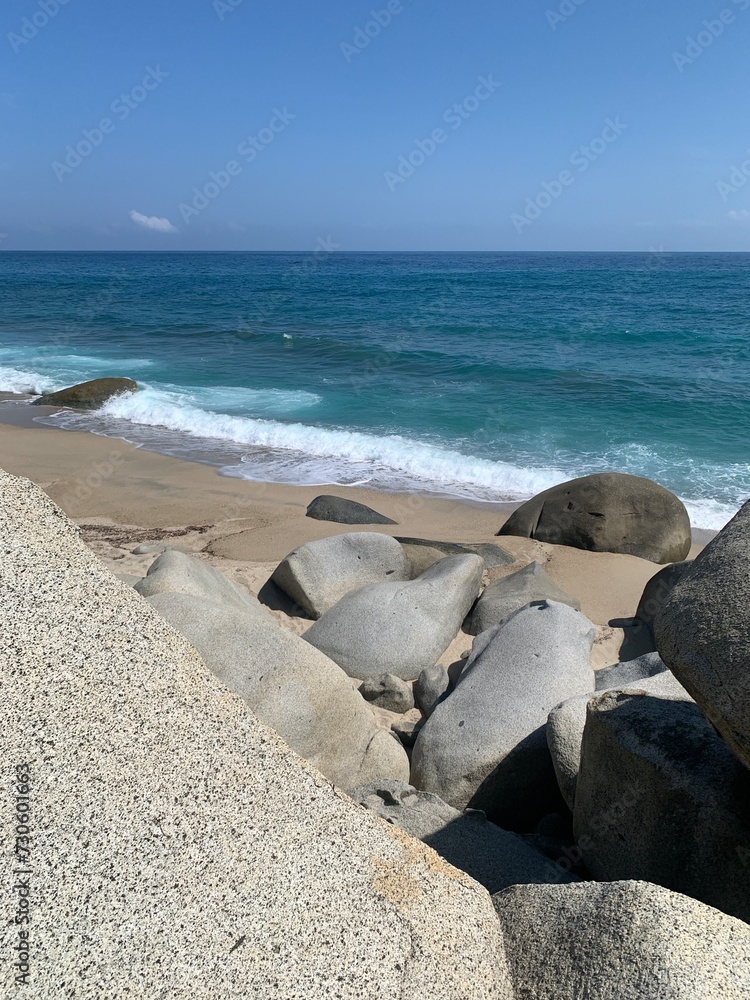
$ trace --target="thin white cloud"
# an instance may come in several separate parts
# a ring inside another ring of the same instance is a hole
[[[178,231],[166,217],[147,216],[134,210],[130,210],[129,215],[134,223],[146,229],[157,232],[168,233],[175,233]]]
[[[727,214],[727,218],[733,221],[745,222],[750,221],[750,210],[744,209],[739,210],[730,210]]]

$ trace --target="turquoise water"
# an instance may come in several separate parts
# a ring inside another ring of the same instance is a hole
[[[367,484],[373,488],[424,491],[484,500],[521,499],[564,479],[608,468],[652,477],[675,491],[688,503],[695,525],[718,528],[750,494],[750,254],[341,254],[321,250],[316,254],[127,254],[3,253],[0,257],[0,390],[41,391],[104,375],[131,375],[144,391],[110,403],[94,414],[52,417],[61,426],[89,428],[167,452],[216,463],[226,474],[261,480],[316,484]]]

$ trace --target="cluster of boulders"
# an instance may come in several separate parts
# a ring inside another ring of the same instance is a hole
[[[408,865],[424,863],[411,836],[491,893],[500,931],[491,929],[478,896],[464,897],[468,922],[461,942],[454,924],[440,924],[445,907],[458,907],[459,885],[431,896],[440,945],[424,929],[407,931],[409,957],[396,963],[412,996],[417,966],[436,997],[502,997],[508,1000],[621,1000],[735,999],[750,996],[750,582],[750,503],[694,562],[661,571],[648,585],[640,603],[658,650],[594,673],[589,662],[595,627],[540,567],[532,563],[486,587],[488,561],[511,567],[512,558],[496,546],[462,546],[355,531],[312,542],[292,552],[273,572],[273,585],[310,624],[302,637],[282,626],[276,614],[203,560],[172,549],[160,554],[134,589],[196,649],[215,676],[337,787],[396,831],[410,862],[395,867],[379,853],[370,854],[373,893],[404,920],[422,919],[427,881],[450,869],[428,860],[429,879],[420,883]],[[330,857],[342,840],[343,819],[307,838],[307,798],[297,798],[299,837],[284,864],[295,874],[267,905],[276,912],[284,892],[296,893],[312,856]],[[275,798],[270,785],[251,782],[227,804],[235,816],[221,843],[232,844],[244,801],[264,833],[263,797]],[[191,675],[190,689],[157,673],[152,681],[182,719],[206,687]],[[154,818],[167,857],[187,834],[177,814],[168,833]],[[441,662],[460,630],[475,637],[468,657]],[[659,538],[675,535],[656,521],[650,542],[641,524],[638,539],[656,556]],[[367,995],[353,970],[351,982],[338,977],[337,996]],[[106,699],[106,710],[125,720],[126,693]],[[103,638],[105,657],[117,657],[123,638]],[[181,738],[165,715],[165,752]],[[190,856],[194,865],[215,848],[211,838]],[[99,606],[91,605],[93,633],[102,637]],[[434,961],[453,978],[442,993]],[[69,683],[62,668],[50,675],[63,693]],[[120,735],[101,728],[102,751]],[[46,616],[55,614],[52,580]],[[61,549],[61,563],[72,564],[68,548]],[[263,772],[264,758],[247,763]],[[191,793],[203,802],[203,783]]]
[[[612,913],[625,924],[643,909],[651,909],[655,935],[678,913],[695,920],[696,907],[665,891],[679,892],[734,917],[750,922],[750,709],[742,674],[750,660],[750,507],[693,563],[683,561],[690,550],[690,525],[680,501],[657,485],[634,477],[607,475],[558,486],[520,508],[501,531],[589,549],[637,554],[666,566],[647,584],[636,617],[656,634],[657,651],[594,673],[589,660],[596,627],[580,612],[580,604],[533,562],[483,587],[489,569],[515,561],[503,548],[354,532],[307,543],[282,560],[270,582],[287,597],[293,613],[314,620],[301,639],[287,634],[262,607],[243,594],[244,607],[190,568],[195,560],[175,552],[162,555],[138,590],[201,651],[208,665],[267,722],[365,807],[426,843],[493,892],[503,926],[531,928],[550,907],[577,923]],[[553,996],[557,974],[549,954],[541,976],[528,955],[517,959],[517,976],[529,996]],[[469,657],[447,664],[440,661],[460,630],[475,637]],[[411,717],[394,722],[389,733],[377,727],[368,706]],[[366,513],[340,509],[324,497],[323,512],[371,523]],[[630,995],[610,982],[611,969],[591,996]],[[545,929],[550,955],[564,952],[566,940]],[[648,995],[682,996],[681,973],[667,972],[672,991]],[[631,934],[626,934],[633,964],[645,960]],[[581,969],[570,967],[571,982],[587,979]],[[616,930],[598,927],[603,942]]]

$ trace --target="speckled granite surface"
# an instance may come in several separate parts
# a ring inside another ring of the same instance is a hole
[[[27,930],[29,998],[280,998],[507,998],[512,997],[498,923],[488,894],[421,844],[360,810],[254,717],[240,699],[226,692],[191,648],[130,588],[116,580],[78,539],[74,526],[31,482],[0,474],[0,749],[4,883],[3,912],[0,994],[12,992],[21,930]],[[18,844],[18,829],[28,825],[30,841]],[[15,924],[16,914],[28,912],[29,923]]]

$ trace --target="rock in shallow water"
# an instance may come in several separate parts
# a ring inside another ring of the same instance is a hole
[[[687,558],[692,542],[690,520],[684,504],[673,494],[648,479],[617,473],[600,473],[561,484],[539,494],[516,510],[499,531],[497,535],[516,535],[544,542],[594,551],[629,554],[660,563],[676,562]]]
[[[436,794],[457,808],[477,807],[502,824],[516,828],[525,821],[555,810],[559,795],[544,732],[550,710],[563,699],[591,691],[594,682],[589,659],[596,628],[582,614],[562,604],[546,602],[522,609],[502,625],[481,634],[473,643],[472,653],[451,694],[437,706],[419,734],[414,750],[411,781],[416,787]]]
[[[128,378],[103,378],[85,382],[59,391],[43,395],[33,401],[34,405],[61,406],[82,409],[96,409],[102,405],[111,398],[127,393],[137,391],[138,387],[136,382]]]
[[[388,822],[396,825],[412,836],[423,841],[455,867],[465,872],[493,893],[516,883],[564,883],[578,881],[577,877],[568,873],[518,836],[493,825],[482,812],[461,813],[434,795],[420,791],[403,782],[379,781],[356,789],[350,793],[352,798]]]
[[[574,831],[583,859],[595,878],[603,880],[634,878],[648,880],[693,897],[734,916],[750,921],[750,772],[739,763],[693,703],[652,697],[638,692],[614,691],[599,695],[589,702],[581,754],[574,815]]]
[[[456,636],[464,618],[479,592],[484,567],[481,558],[475,555],[446,557],[413,581],[402,583],[385,583],[364,587],[345,596],[304,634],[303,638],[337,663],[352,677],[363,679],[388,672],[406,680],[415,680],[424,668],[434,665]]]
[[[367,506],[358,502],[331,495],[321,495],[313,500],[309,505],[306,512],[306,516],[314,519],[352,525],[366,525],[373,524],[392,525],[398,523]]]
[[[357,532],[334,536],[305,544],[292,552],[281,562],[271,577],[271,582],[297,604],[303,613],[317,619],[339,602],[348,592],[373,584],[388,581],[406,581],[409,577],[409,564],[401,546],[392,537],[375,533]]]
[[[666,664],[695,699],[705,714],[741,761],[750,769],[750,501],[738,513],[698,556],[674,588],[653,623],[658,651]]]
[[[601,884],[588,882],[571,885],[516,885],[492,897],[503,929],[506,951],[518,1000],[745,1000],[750,994],[750,926],[677,893],[638,880]]]

